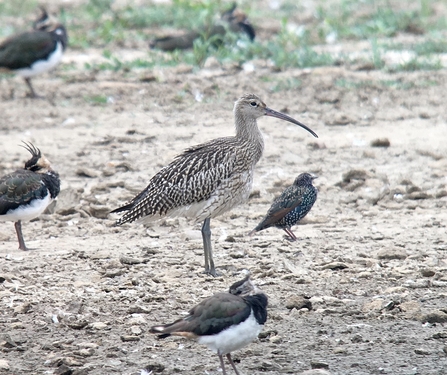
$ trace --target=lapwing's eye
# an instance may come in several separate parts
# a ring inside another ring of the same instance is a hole
[[[250,105],[253,107],[257,107],[258,106],[257,102],[253,101],[249,103],[251,104]]]

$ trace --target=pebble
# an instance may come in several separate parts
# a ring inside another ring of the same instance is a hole
[[[323,369],[313,369],[311,370],[307,370],[303,372],[299,373],[299,375],[330,375],[332,374],[328,371]]]
[[[103,322],[94,322],[90,324],[90,327],[97,330],[101,330],[107,328],[107,324]]]
[[[312,369],[328,369],[330,365],[322,361],[316,360],[311,360],[310,364]]]
[[[423,348],[417,348],[413,351],[417,354],[420,355],[430,355],[431,353],[431,352]]]
[[[390,142],[388,138],[379,138],[372,141],[371,142],[371,147],[383,147],[385,148],[390,147]]]
[[[408,256],[405,250],[401,248],[395,247],[393,248],[386,248],[382,249],[377,252],[377,258],[380,259],[387,260],[400,259],[404,259]]]
[[[138,341],[140,340],[140,337],[131,335],[124,335],[120,336],[120,337],[123,342]]]
[[[0,360],[0,370],[9,370],[10,368],[9,362],[7,360],[1,359]]]
[[[447,314],[444,312],[440,310],[436,310],[431,312],[424,314],[419,317],[419,320],[423,323],[427,323],[425,322],[432,323],[446,323],[447,321]]]
[[[299,310],[303,308],[307,308],[308,310],[312,310],[312,305],[311,300],[302,296],[292,295],[287,298],[285,302],[285,307],[290,310],[295,309]]]
[[[422,269],[421,271],[421,275],[425,277],[430,277],[434,276],[436,272],[434,270],[430,269]]]
[[[341,262],[332,262],[321,267],[324,271],[324,269],[339,270],[340,270],[348,268],[348,267],[345,263]]]
[[[139,325],[146,324],[147,322],[147,321],[143,316],[138,314],[135,314],[126,322],[130,325]]]

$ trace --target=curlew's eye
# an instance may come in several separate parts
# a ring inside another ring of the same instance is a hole
[[[253,107],[257,107],[258,106],[257,102],[253,101],[249,103],[251,104],[250,105]]]

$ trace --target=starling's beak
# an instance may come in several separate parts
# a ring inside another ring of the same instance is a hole
[[[280,112],[275,111],[267,107],[265,109],[265,115],[268,116],[274,117],[293,123],[301,127],[311,133],[314,137],[318,138],[318,135],[313,131],[305,125],[296,120],[289,116]]]

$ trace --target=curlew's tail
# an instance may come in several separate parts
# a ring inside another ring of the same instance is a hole
[[[109,212],[112,213],[117,213],[125,211],[128,211],[132,209],[133,207],[133,203],[129,203],[129,204],[122,206],[111,211]]]

